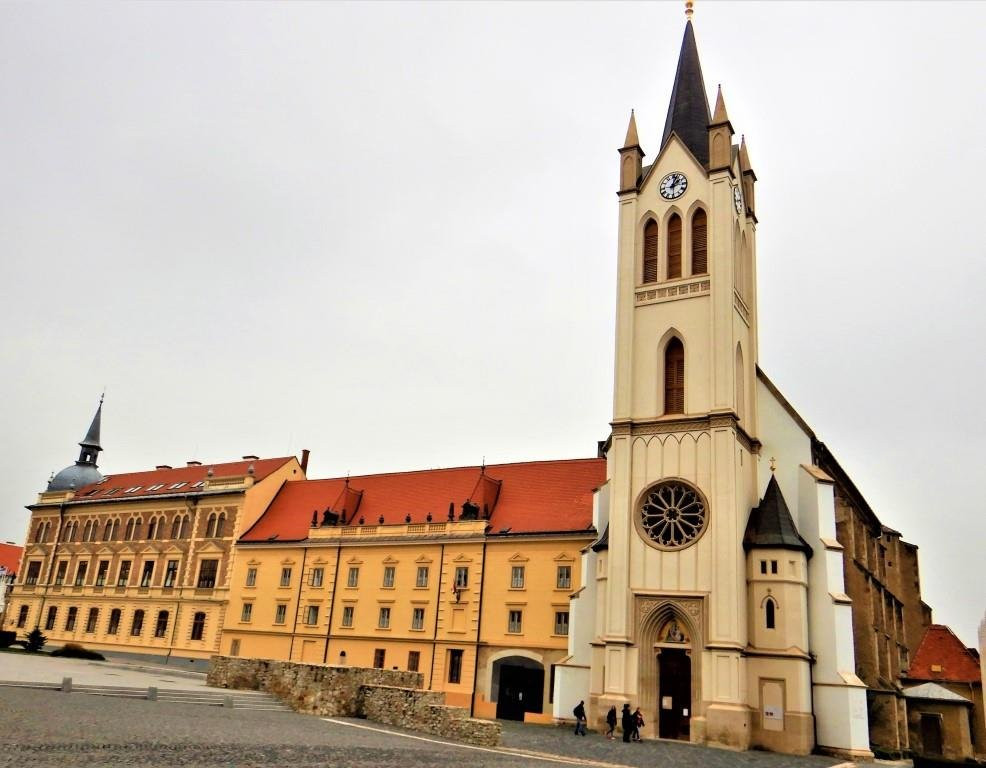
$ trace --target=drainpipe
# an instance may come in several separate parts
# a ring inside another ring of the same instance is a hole
[[[293,647],[297,630],[297,622],[300,610],[300,597],[305,574],[305,565],[308,551],[308,547],[303,547],[303,557],[299,582],[296,605],[291,638],[289,649],[289,661],[291,661],[293,656]]]
[[[337,543],[337,558],[333,581],[333,587],[330,602],[325,647],[323,655],[323,665],[327,664],[327,660],[332,628],[332,623],[334,612],[334,606],[336,601],[338,585],[338,577],[340,568],[341,554],[341,537]]]
[[[40,624],[47,595],[50,587],[51,579],[51,572],[55,565],[56,557],[61,534],[64,524],[64,516],[66,503],[62,502],[59,507],[59,524],[56,530],[51,557],[46,573],[42,595],[37,618],[35,628],[40,630]]]
[[[444,553],[445,545],[443,541],[441,545],[440,556],[440,568],[437,580],[436,599],[436,605],[432,644],[432,662],[430,666],[428,688],[430,691],[432,687],[434,669],[436,660],[438,619],[441,597],[441,584],[442,574],[444,570]]]
[[[168,649],[165,660],[165,666],[170,662],[179,623],[180,611],[185,581],[191,564],[193,548],[192,543],[197,525],[198,509],[198,497],[193,497],[190,504],[186,501],[186,509],[191,512],[191,520],[188,552],[184,565],[184,573],[179,573],[178,586],[178,595],[175,606],[175,615],[172,625],[172,631]]]
[[[477,693],[478,681],[479,653],[481,637],[483,598],[485,590],[485,574],[487,539],[485,531],[482,550],[482,556],[480,582],[480,590],[478,606],[477,627],[477,634],[475,648],[475,657],[473,681],[473,693],[471,698],[470,717],[474,717],[475,707],[475,701]]]

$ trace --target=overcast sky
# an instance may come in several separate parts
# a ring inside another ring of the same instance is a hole
[[[433,4],[5,3],[0,6],[0,362],[0,415],[7,481],[1,490],[0,540],[23,541],[30,504],[51,473],[72,462],[104,386],[103,473],[313,449],[310,476],[593,455],[611,417],[618,157],[630,109],[635,107],[644,151],[656,155],[684,24],[682,2],[650,4]],[[986,274],[983,168],[986,164],[986,5],[973,3],[699,3],[695,30],[710,98],[721,81],[733,126],[747,137],[758,181],[761,366],[832,449],[884,522],[920,545],[924,599],[970,645],[986,604],[983,399]]]

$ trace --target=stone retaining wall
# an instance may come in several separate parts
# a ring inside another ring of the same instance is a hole
[[[417,672],[308,664],[282,661],[212,656],[207,680],[208,684],[216,687],[265,691],[283,700],[296,711],[323,716],[362,717],[384,724],[420,731],[442,737],[485,746],[497,746],[500,742],[500,725],[493,721],[470,718],[466,709],[446,705],[444,693],[423,690],[423,675]]]

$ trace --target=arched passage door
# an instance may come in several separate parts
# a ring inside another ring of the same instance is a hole
[[[543,713],[544,677],[544,666],[533,659],[519,656],[510,656],[495,661],[493,667],[491,695],[497,700],[496,715],[497,719],[523,720],[526,712]]]

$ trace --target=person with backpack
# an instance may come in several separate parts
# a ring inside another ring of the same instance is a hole
[[[573,713],[576,718],[575,736],[576,735],[586,736],[586,715],[584,705],[584,701],[580,700],[579,704],[574,708]]]
[[[624,703],[621,715],[621,726],[623,734],[623,742],[629,743],[635,726],[634,714],[631,712],[629,703]]]
[[[638,707],[633,714],[634,720],[634,729],[631,739],[636,742],[641,742],[640,730],[645,724],[640,708]]]
[[[617,714],[616,707],[612,706],[607,713],[606,720],[608,728],[606,732],[606,738],[610,740],[615,738],[614,734],[617,723]]]

